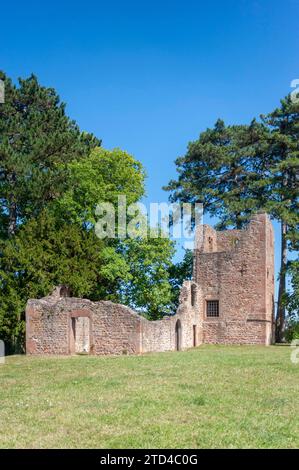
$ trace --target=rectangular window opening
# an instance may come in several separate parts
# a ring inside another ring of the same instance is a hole
[[[217,300],[208,300],[207,303],[207,308],[206,313],[207,311],[207,317],[219,317],[219,301]]]

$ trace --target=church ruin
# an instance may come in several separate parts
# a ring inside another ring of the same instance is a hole
[[[186,349],[207,343],[234,344],[255,344],[268,345],[272,343],[274,319],[274,241],[272,224],[266,214],[257,214],[251,220],[245,230],[233,230],[217,231],[207,225],[202,226],[196,237],[194,256],[193,280],[184,282],[181,290],[179,307],[175,315],[155,321],[149,321],[128,307],[108,301],[93,302],[87,299],[71,297],[66,287],[60,285],[50,296],[37,300],[29,300],[26,309],[26,354],[46,354],[65,355],[78,353],[85,354],[135,354]]]

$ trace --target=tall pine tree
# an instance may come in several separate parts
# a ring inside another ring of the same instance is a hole
[[[5,238],[13,236],[16,232],[18,226],[33,216],[37,215],[48,202],[60,196],[67,187],[67,164],[71,161],[89,154],[90,149],[101,144],[96,138],[89,134],[81,133],[75,122],[69,119],[65,112],[65,106],[60,100],[54,89],[41,86],[33,74],[27,80],[19,79],[19,86],[15,86],[12,82],[4,73],[0,71],[0,78],[4,82],[5,92],[5,102],[0,105],[0,216],[1,228],[0,237]]]

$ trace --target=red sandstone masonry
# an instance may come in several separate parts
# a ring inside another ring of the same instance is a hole
[[[274,290],[274,251],[273,228],[266,214],[258,214],[252,220],[246,230],[233,230],[218,232],[206,225],[197,237],[194,258],[194,277],[192,281],[185,281],[181,291],[180,304],[176,315],[157,321],[149,321],[126,306],[105,301],[93,302],[86,299],[66,297],[70,294],[65,286],[57,287],[52,295],[39,300],[29,300],[26,309],[26,350],[28,354],[69,354],[81,352],[92,354],[136,354],[189,348],[204,343],[239,344],[270,344],[273,336],[274,306],[273,298]],[[219,300],[219,318],[207,318],[206,313],[206,300]],[[195,289],[192,306],[191,289]]]
[[[93,302],[88,300],[69,297],[54,297],[50,296],[40,300],[28,300],[26,314],[27,325],[26,334],[26,354],[68,354],[78,352],[84,352],[82,336],[82,322],[75,338],[73,332],[73,321],[84,318],[89,318],[90,331],[88,341],[89,353],[106,355],[135,354],[153,351],[164,351],[176,349],[176,342],[175,327],[177,320],[181,320],[181,348],[192,347],[192,330],[188,325],[193,323],[189,316],[194,316],[193,308],[188,309],[188,290],[190,283],[186,282],[182,292],[182,301],[181,306],[176,315],[162,320],[150,322],[126,306],[107,301]],[[183,300],[183,292],[186,296]]]
[[[204,343],[245,344],[270,344],[272,340],[273,314],[274,266],[273,228],[266,214],[258,214],[251,221],[246,230],[234,230],[219,232],[214,231],[209,227],[204,229],[204,241],[195,252],[195,281],[199,287],[200,293],[200,303],[199,312]],[[206,318],[206,300],[219,300],[220,318]],[[208,238],[213,239],[214,250],[212,252],[207,242]]]

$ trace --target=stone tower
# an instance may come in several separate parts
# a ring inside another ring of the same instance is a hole
[[[197,232],[194,256],[194,266],[193,281],[196,287],[196,300],[198,316],[198,343],[251,344],[271,344],[273,336],[274,314],[274,245],[273,228],[267,214],[258,214],[253,217],[245,230],[234,230],[216,231],[208,225],[200,226]]]

